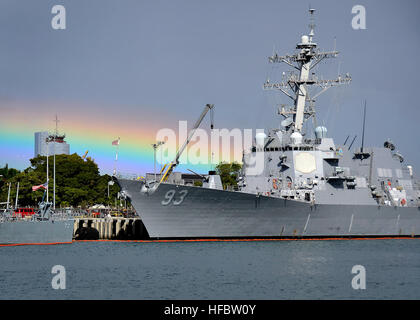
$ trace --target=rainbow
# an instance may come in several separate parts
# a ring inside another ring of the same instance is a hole
[[[59,102],[51,102],[4,100],[0,102],[0,166],[8,165],[22,170],[30,165],[29,159],[34,156],[34,132],[41,131],[48,131],[53,132],[55,128],[55,113],[59,116],[58,132],[66,134],[66,140],[70,145],[70,152],[82,155],[88,150],[88,154],[98,165],[102,174],[106,173],[111,174],[114,170],[116,146],[111,145],[112,141],[120,137],[120,144],[118,148],[117,172],[133,174],[143,174],[147,172],[153,172],[154,156],[152,145],[156,140],[156,133],[162,128],[174,128],[178,120],[174,114],[160,115],[156,122],[156,115],[150,112],[146,113],[142,110],[153,110],[153,108],[90,104]],[[211,165],[180,165],[177,170],[184,171],[188,168],[202,172],[209,170]],[[160,154],[158,150],[157,159],[157,169],[160,169]],[[129,114],[121,113],[121,110],[132,109]]]

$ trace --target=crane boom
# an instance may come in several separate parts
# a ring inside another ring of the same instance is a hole
[[[178,150],[174,160],[170,163],[163,175],[160,181],[160,183],[167,181],[174,168],[178,165],[179,161],[179,159],[185,149],[191,140],[196,130],[200,125],[209,110],[213,110],[214,106],[214,104],[206,104],[206,105],[200,116],[197,120],[193,128],[190,132],[186,140],[180,149]],[[213,128],[213,116],[212,119],[211,128]]]

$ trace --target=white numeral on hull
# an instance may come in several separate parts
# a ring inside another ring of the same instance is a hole
[[[169,190],[165,195],[165,199],[161,201],[161,204],[165,206],[170,204],[172,201],[173,205],[180,205],[184,200],[184,199],[188,193],[188,190],[183,190],[179,192],[179,199],[175,199],[175,197],[176,191],[172,189],[173,190]]]

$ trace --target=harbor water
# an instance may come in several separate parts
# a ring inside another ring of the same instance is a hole
[[[289,299],[420,299],[420,239],[387,239],[382,240],[241,241],[207,242],[78,242],[62,245],[39,245],[0,247],[0,299]],[[352,268],[356,265],[362,265],[366,271],[366,289],[352,289]],[[65,289],[53,289],[51,284],[54,276],[51,271],[56,264],[65,267]]]

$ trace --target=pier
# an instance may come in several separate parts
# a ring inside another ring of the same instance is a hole
[[[77,240],[87,240],[110,239],[118,239],[123,240],[127,239],[138,240],[148,239],[149,237],[147,231],[139,217],[133,217],[129,218],[121,217],[108,217],[104,218],[84,217],[74,218],[73,238]]]

